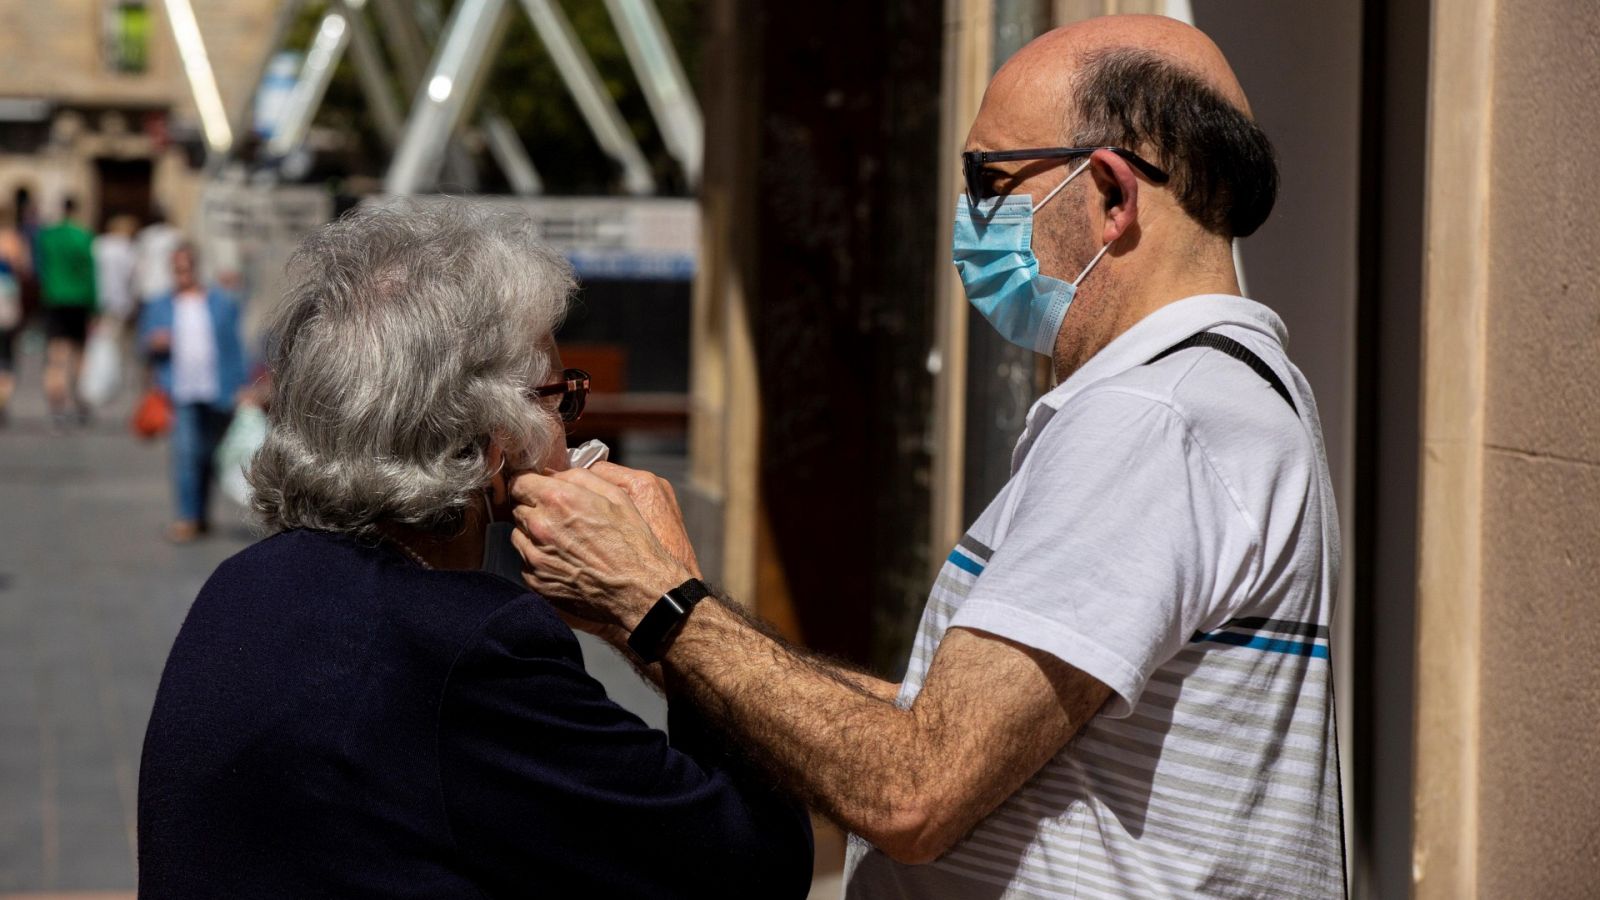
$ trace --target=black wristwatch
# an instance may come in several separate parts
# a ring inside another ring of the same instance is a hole
[[[661,659],[689,614],[698,602],[711,594],[710,590],[700,579],[692,578],[662,595],[633,630],[628,639],[629,647],[646,663],[654,663]]]

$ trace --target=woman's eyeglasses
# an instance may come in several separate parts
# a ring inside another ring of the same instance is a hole
[[[528,393],[530,397],[540,399],[556,396],[561,397],[556,410],[563,422],[569,423],[577,421],[583,413],[590,388],[590,376],[585,370],[569,368],[563,371],[561,381],[531,389]]]

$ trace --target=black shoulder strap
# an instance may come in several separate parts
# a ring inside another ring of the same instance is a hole
[[[1235,340],[1213,332],[1200,332],[1166,349],[1148,361],[1146,365],[1154,363],[1176,352],[1195,347],[1203,347],[1217,350],[1248,365],[1274,389],[1290,406],[1298,417],[1298,409],[1285,385],[1271,368],[1254,353]]]

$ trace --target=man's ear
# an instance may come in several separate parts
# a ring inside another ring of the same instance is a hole
[[[1104,221],[1102,244],[1112,243],[1137,225],[1139,181],[1132,167],[1120,156],[1111,150],[1101,149],[1091,155],[1090,173],[1101,196]]]

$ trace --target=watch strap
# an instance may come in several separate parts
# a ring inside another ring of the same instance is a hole
[[[691,578],[682,584],[669,590],[661,596],[633,630],[628,639],[629,647],[646,663],[658,662],[665,653],[677,631],[697,603],[712,593],[701,580]]]

